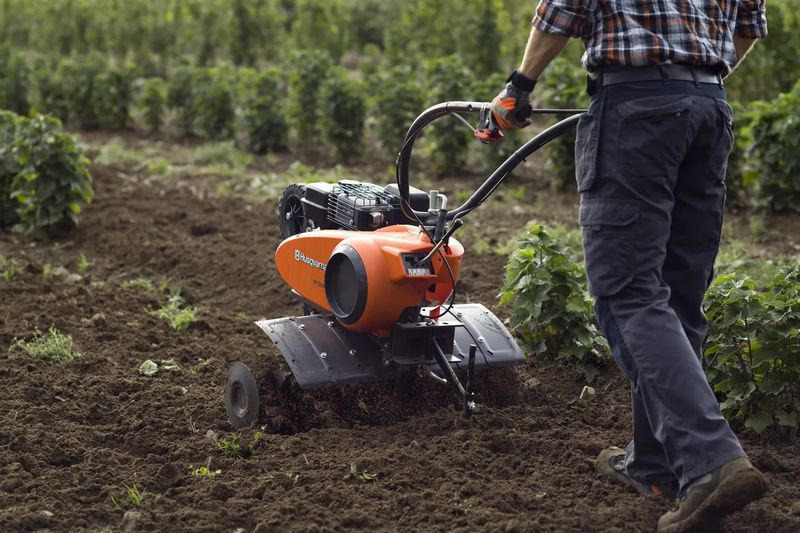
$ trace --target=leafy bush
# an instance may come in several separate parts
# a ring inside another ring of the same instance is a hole
[[[772,425],[787,427],[792,434],[797,434],[800,420],[800,265],[781,268],[767,292],[759,292],[750,278],[733,274],[727,274],[717,279],[707,293],[704,306],[710,326],[704,349],[706,373],[710,383],[722,400],[721,407],[723,414],[730,418],[743,418],[747,427],[760,433]]]
[[[467,131],[463,124],[454,118],[445,118],[440,120],[430,128],[429,138],[432,170],[439,175],[449,172],[458,172],[464,168],[468,152],[468,144],[473,137],[472,133]],[[451,55],[429,61],[426,66],[426,80],[428,89],[429,101],[431,105],[447,101],[467,99],[467,84],[473,76],[457,55]]]
[[[63,60],[59,65],[58,73],[66,88],[70,120],[74,120],[79,127],[87,129],[94,129],[102,124],[97,114],[98,110],[95,100],[99,94],[98,89],[95,88],[96,82],[106,68],[106,64],[104,58],[98,54],[93,54],[77,62],[70,60]]]
[[[209,68],[200,71],[195,82],[195,104],[198,126],[208,139],[219,140],[231,138],[234,132],[235,110],[235,104],[236,98],[233,77],[227,69],[221,68]]]
[[[269,68],[254,74],[245,89],[246,95],[244,105],[244,119],[245,129],[247,133],[249,150],[257,154],[261,154],[285,148],[288,128],[285,109],[285,101],[282,75],[280,70],[276,68]]]
[[[347,72],[340,68],[331,70],[320,90],[320,111],[322,112],[321,123],[326,140],[334,146],[338,156],[345,160],[350,160],[356,156],[362,151],[364,139],[364,124],[366,111],[365,96],[363,85],[347,78]]]
[[[383,147],[393,156],[400,150],[403,139],[414,118],[423,110],[425,99],[423,90],[413,70],[405,65],[388,70],[380,77],[378,83],[379,89],[374,96],[374,101],[372,112],[376,121],[379,139]]]
[[[332,62],[327,52],[315,51],[301,51],[294,54],[291,63],[293,67],[289,75],[289,116],[299,138],[303,142],[310,144],[320,136],[319,124],[320,114],[318,108],[318,95],[321,83],[326,79],[332,66]]]
[[[8,110],[25,116],[29,110],[28,96],[30,81],[30,73],[26,61],[22,55],[12,50],[9,46],[0,44],[0,110]]]
[[[558,108],[584,108],[588,106],[588,97],[586,93],[586,76],[574,54],[568,54],[553,61],[543,76],[541,86],[544,99],[549,107]],[[546,148],[547,158],[546,168],[550,176],[551,185],[560,189],[575,181],[575,131],[573,130],[552,141]]]
[[[749,134],[751,118],[745,107],[737,102],[731,102],[734,119],[733,133],[734,141],[728,160],[725,179],[726,183],[727,201],[746,203],[750,201],[755,184],[753,178],[753,172],[747,170],[751,165],[749,161],[749,147],[751,143]]]
[[[145,81],[142,86],[141,93],[138,100],[138,105],[142,111],[145,125],[151,132],[158,132],[161,128],[164,122],[164,117],[166,110],[167,99],[166,94],[166,86],[163,80],[159,78],[150,78]]]
[[[32,74],[34,88],[34,108],[38,113],[51,114],[63,122],[67,122],[69,115],[69,103],[65,83],[61,76],[61,71],[55,70],[49,62],[42,58],[38,58],[34,63]]]
[[[550,236],[542,225],[533,225],[528,228],[527,236],[512,254],[506,267],[505,278],[500,300],[501,305],[511,305],[510,327],[520,336],[531,353],[548,355],[563,362],[580,365],[588,381],[592,381],[608,358],[607,344],[595,326],[591,298],[586,287],[586,277],[583,268],[571,259],[567,250]]]
[[[133,73],[127,68],[111,68],[98,73],[94,79],[93,96],[93,106],[99,125],[105,128],[125,128],[129,120],[132,97],[132,91]]]
[[[25,233],[48,231],[77,224],[78,215],[83,207],[91,201],[93,194],[90,175],[87,168],[89,161],[83,154],[74,137],[62,131],[61,122],[53,117],[40,115],[29,120],[20,119],[14,140],[11,144],[11,154],[16,160],[16,172],[12,180],[11,193],[17,220],[14,230]]]
[[[11,197],[13,190],[13,181],[19,170],[19,164],[13,149],[13,144],[20,126],[22,119],[12,112],[0,111],[0,227],[5,227],[17,222],[16,201]]]
[[[197,81],[197,77],[195,69],[191,67],[184,66],[176,69],[173,73],[168,85],[167,101],[169,108],[175,112],[176,116],[176,124],[180,133],[185,136],[189,136],[193,134],[196,111],[195,85]]]
[[[750,124],[748,133],[753,142],[751,152],[757,160],[759,191],[758,199],[759,203],[770,205],[774,210],[789,210],[800,211],[800,122],[797,118],[797,111],[800,106],[800,82],[791,92],[782,94],[770,102],[755,102],[751,105],[749,115]]]

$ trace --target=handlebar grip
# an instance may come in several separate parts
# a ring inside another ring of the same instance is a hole
[[[516,119],[521,122],[528,119],[532,116],[533,112],[532,106],[530,104],[526,104],[520,108],[516,113]]]

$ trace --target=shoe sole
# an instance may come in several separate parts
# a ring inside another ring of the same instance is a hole
[[[686,533],[716,530],[725,517],[743,508],[750,503],[763,497],[768,491],[768,485],[763,475],[755,469],[749,469],[731,476],[720,484],[692,514],[683,520],[657,530],[660,533]]]

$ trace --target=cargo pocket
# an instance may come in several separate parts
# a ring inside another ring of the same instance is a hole
[[[623,289],[633,278],[636,249],[636,227],[635,223],[639,216],[640,208],[639,203],[634,201],[607,199],[583,199],[580,207],[579,218],[583,230],[585,261],[590,290],[593,296],[598,297],[613,296]]]
[[[591,188],[595,180],[596,170],[597,150],[599,130],[598,118],[585,112],[580,118],[577,127],[575,147],[576,175],[576,179],[579,192],[586,192]]]

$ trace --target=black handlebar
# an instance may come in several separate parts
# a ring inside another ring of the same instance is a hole
[[[512,171],[529,156],[544,145],[575,127],[580,117],[586,111],[582,109],[532,109],[530,114],[573,114],[546,129],[531,139],[519,148],[491,174],[463,205],[447,212],[445,220],[452,220],[466,214],[483,203]],[[396,161],[397,173],[397,183],[402,201],[401,207],[405,215],[410,218],[417,218],[426,224],[437,219],[438,215],[423,211],[415,211],[410,207],[409,192],[409,166],[414,143],[421,130],[434,121],[444,116],[457,113],[477,113],[489,111],[490,102],[477,102],[455,101],[442,103],[432,106],[417,117],[408,130]]]

